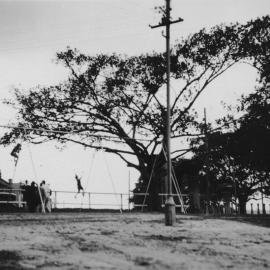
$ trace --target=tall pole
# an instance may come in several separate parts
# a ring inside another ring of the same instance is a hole
[[[171,226],[175,224],[176,218],[175,203],[172,194],[172,178],[171,171],[172,173],[171,152],[171,120],[170,93],[170,68],[171,64],[170,57],[170,6],[170,0],[166,0],[166,44],[167,76],[166,74],[167,80],[167,107],[166,128],[167,150],[167,179],[168,193],[167,198],[165,202],[165,225]]]
[[[152,28],[156,28],[162,26],[166,26],[166,54],[167,70],[166,74],[167,80],[167,94],[166,92],[167,100],[167,104],[166,127],[166,135],[167,157],[167,176],[165,179],[165,185],[168,195],[167,193],[165,204],[165,225],[169,226],[173,226],[175,224],[176,218],[175,203],[173,199],[172,192],[172,174],[171,151],[171,117],[170,94],[170,68],[171,64],[170,57],[170,26],[171,24],[183,21],[184,20],[180,18],[174,21],[170,21],[170,13],[171,9],[170,4],[170,0],[166,0],[166,8],[165,12],[161,8],[161,11],[165,13],[160,24],[156,26],[149,26]]]
[[[206,112],[206,108],[204,108],[204,112],[205,130],[205,137],[206,155],[206,188],[206,215],[209,215],[209,200],[210,202],[209,193],[209,160],[209,150],[208,133],[207,125]]]

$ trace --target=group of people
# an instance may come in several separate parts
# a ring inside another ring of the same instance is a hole
[[[52,203],[51,196],[52,192],[49,185],[43,180],[39,185],[33,181],[32,181],[30,185],[29,185],[27,179],[22,187],[23,191],[23,200],[26,202],[29,212],[51,212],[52,208]],[[81,190],[84,197],[84,189],[81,183],[81,179],[76,173],[75,178],[75,179],[77,183],[77,194],[75,195],[75,199],[79,193],[80,194]]]
[[[44,212],[44,210],[48,212],[51,212],[52,205],[50,195],[51,197],[51,191],[49,185],[43,180],[40,185],[39,187],[37,183],[36,184],[33,180],[29,186],[27,179],[25,183],[22,188],[23,188],[23,200],[26,201],[28,208],[30,212],[40,212],[40,211]],[[19,154],[22,148],[22,146],[19,142],[13,149],[10,155],[14,157],[15,166],[17,166],[17,163],[19,158]],[[75,179],[77,183],[77,188],[78,192],[75,196],[75,199],[81,190],[84,197],[84,189],[82,186],[81,182],[81,178],[76,174],[75,175]]]
[[[44,179],[40,184],[40,186],[37,185],[33,180],[29,186],[27,179],[23,187],[23,195],[24,201],[26,201],[28,209],[31,212],[51,212],[52,206],[52,202],[50,197],[52,192],[48,184],[47,185]]]

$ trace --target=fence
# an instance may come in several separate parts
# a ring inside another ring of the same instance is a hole
[[[52,195],[51,197],[52,203],[52,207],[56,209],[67,208],[93,209],[99,209],[103,208],[110,209],[131,210],[133,205],[130,201],[131,195],[127,193],[112,193],[90,192],[79,193],[68,191],[52,191]],[[4,205],[14,205],[20,208],[24,206],[26,203],[23,199],[23,189],[0,189],[0,208]]]
[[[136,196],[146,197],[150,194],[146,193],[120,193],[92,192],[88,192],[78,193],[70,191],[52,191],[51,199],[53,209],[76,208],[83,209],[108,209],[131,210],[135,208],[144,209],[146,210],[148,206],[147,199],[144,202],[144,204],[135,204],[129,200]],[[2,190],[2,194],[6,194],[13,195],[13,198],[9,197],[8,200],[0,200],[0,206],[5,203],[10,204],[14,204],[18,206],[18,207],[22,207],[26,204],[23,200],[23,189],[0,189],[0,197]],[[163,203],[161,206],[164,207],[165,197],[166,194],[159,194]],[[182,207],[182,205],[176,203],[176,207]],[[178,197],[177,193],[172,196]]]
[[[266,203],[260,204],[262,203],[255,203],[257,204],[250,203],[249,206],[250,206],[247,210],[247,214],[255,215],[259,215],[261,214],[265,215],[266,214],[270,214],[270,204],[264,204]]]
[[[132,206],[130,202],[130,194],[126,193],[119,193],[85,192],[79,193],[68,191],[53,191],[51,196],[53,208],[57,209],[66,208],[94,209],[111,209],[130,210]]]
[[[26,203],[27,202],[23,201],[23,190],[21,189],[0,189],[0,205],[6,204],[7,205],[15,205],[19,207],[19,208],[23,207]]]
[[[57,209],[66,208],[94,209],[100,209],[104,208],[109,209],[130,210],[134,208],[141,209],[147,209],[148,205],[147,202],[147,198],[143,203],[139,204],[135,204],[130,202],[130,198],[137,196],[146,197],[150,194],[146,193],[115,193],[89,192],[79,193],[68,191],[53,191],[51,196],[53,208]],[[179,199],[179,194],[172,194],[176,200],[176,209],[177,208],[181,208],[181,212],[184,212],[183,207],[187,208],[187,205],[182,205],[179,200],[177,203],[177,199]],[[164,208],[166,194],[158,194],[161,198],[161,207]],[[189,196],[187,195],[181,195],[184,196]]]
[[[139,196],[146,197],[150,194],[146,193],[121,193],[89,192],[79,193],[68,191],[53,191],[51,196],[52,202],[52,207],[55,209],[71,208],[88,209],[108,209],[131,210],[135,208],[140,209],[147,209],[148,205],[147,200],[143,200],[145,204],[135,204],[129,201],[133,196]],[[0,208],[4,205],[15,205],[20,208],[24,207],[26,203],[23,199],[23,189],[0,189]],[[255,215],[266,214],[270,214],[270,203],[248,203],[247,206],[247,214]],[[235,205],[230,203],[231,212],[229,213],[224,212],[223,214],[238,214],[238,207]],[[176,208],[182,208],[180,201],[177,201],[178,194],[172,194],[176,200]],[[164,207],[165,197],[166,194],[158,194],[161,198],[161,206]],[[185,198],[189,195],[183,194],[181,195]],[[188,205],[182,205],[187,209]],[[183,212],[183,209],[180,210]]]

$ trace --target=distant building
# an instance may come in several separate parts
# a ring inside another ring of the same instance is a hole
[[[23,197],[21,189],[22,188],[21,183],[13,183],[11,179],[9,179],[9,181],[4,180],[2,177],[1,172],[0,175],[0,202],[11,201],[17,201],[18,208],[23,206],[22,201],[23,201]],[[1,209],[1,204],[0,207]]]
[[[2,178],[0,175],[0,189],[10,189],[11,187],[10,183],[6,181],[3,179]]]

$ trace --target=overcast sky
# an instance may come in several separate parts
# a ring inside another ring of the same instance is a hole
[[[42,85],[48,85],[55,84],[65,79],[67,75],[63,67],[54,64],[55,52],[63,50],[68,46],[77,48],[83,52],[91,54],[116,52],[130,55],[154,51],[165,51],[165,40],[161,34],[161,29],[150,29],[149,24],[153,25],[159,23],[160,15],[155,11],[154,6],[164,5],[165,0],[99,0],[77,1],[0,1],[0,99],[10,98],[13,87],[27,88]],[[112,184],[108,179],[108,171],[101,169],[102,173],[98,173],[100,166],[105,168],[103,155],[99,152],[95,160],[95,165],[88,182],[85,177],[89,172],[92,154],[91,150],[85,151],[78,147],[70,147],[61,153],[49,144],[39,147],[30,146],[38,181],[45,178],[55,189],[75,190],[74,173],[79,172],[84,175],[83,184],[87,185],[87,190],[98,191],[112,191]],[[172,43],[179,38],[195,32],[204,27],[209,27],[222,23],[239,22],[243,23],[256,17],[266,15],[270,9],[270,0],[172,0],[172,18],[182,17],[185,21],[172,26]],[[196,106],[200,112],[205,106],[209,113],[210,121],[223,112],[219,101],[234,102],[243,93],[247,93],[254,90],[255,72],[247,67],[237,67],[232,71],[226,74],[206,91]],[[34,180],[35,176],[28,148],[24,146],[16,173],[14,174],[14,164],[9,154],[12,147],[1,148],[0,159],[0,166],[4,178],[10,178],[15,174],[15,180],[26,179]],[[128,171],[124,164],[106,154],[111,167],[110,172],[113,178],[117,191],[127,192],[127,185]],[[0,124],[6,124],[14,118],[12,111],[4,105],[0,105]],[[138,175],[131,171],[133,183]]]

